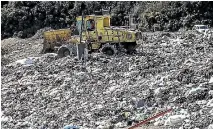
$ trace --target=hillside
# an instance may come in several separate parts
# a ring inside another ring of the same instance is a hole
[[[87,1],[89,2],[85,2],[86,6],[85,14],[92,14],[96,11],[103,9],[109,9],[112,17],[112,24],[118,26],[124,25],[124,16],[129,15],[129,13],[134,14],[138,22],[140,28],[145,27],[146,31],[152,30],[154,24],[160,24],[160,30],[175,31],[183,27],[190,28],[195,24],[206,24],[213,25],[213,7],[213,2],[145,2],[147,1],[141,2],[115,2],[117,1],[112,2],[108,1],[109,2],[100,1],[102,2]],[[81,2],[52,2],[42,2],[44,1],[36,2],[25,2],[18,1],[12,2],[5,3],[1,9],[1,28],[2,26],[1,33],[2,33],[1,37],[2,39],[14,36],[17,36],[21,38],[31,37],[40,29],[46,27],[50,27],[54,29],[66,28],[71,26],[75,21],[75,16],[81,15],[80,8]]]

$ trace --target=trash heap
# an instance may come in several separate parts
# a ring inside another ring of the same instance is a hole
[[[99,53],[92,53],[86,63],[82,63],[75,58],[68,57],[62,58],[58,58],[56,54],[51,53],[37,56],[39,49],[33,50],[35,57],[27,55],[24,60],[22,55],[26,54],[25,51],[16,54],[12,53],[6,54],[2,57],[13,57],[13,62],[2,65],[1,75],[2,83],[1,93],[2,105],[2,129],[15,128],[26,129],[30,128],[35,129],[45,129],[62,128],[68,125],[74,125],[83,128],[99,129],[108,128],[120,128],[127,127],[167,109],[173,108],[172,112],[154,120],[149,122],[149,125],[164,128],[197,128],[201,129],[206,128],[212,128],[213,118],[213,52],[213,48],[207,39],[200,38],[198,34],[184,35],[173,33],[163,34],[157,33],[148,37],[138,49],[138,53],[133,55],[126,55],[124,52],[114,56],[106,56]],[[23,45],[22,50],[29,50],[27,45]]]

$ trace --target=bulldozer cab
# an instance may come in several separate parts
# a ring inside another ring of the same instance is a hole
[[[110,31],[109,33],[110,25],[110,16],[108,15],[86,15],[88,16],[84,16],[83,21],[82,40],[87,41],[91,43],[92,43],[92,48],[97,49],[100,47],[101,43],[109,42],[111,41],[112,43],[113,39],[111,35],[110,37],[111,33]],[[81,32],[82,16],[80,16],[76,18],[77,21],[76,26],[79,32],[79,35]],[[106,35],[108,35],[108,38],[106,38]]]
[[[110,26],[111,18],[111,16],[109,15],[86,15],[85,17],[84,15],[83,21],[82,40],[86,40],[97,44],[100,43],[111,43],[130,42],[135,42],[135,36],[133,31],[131,29],[131,31],[124,28],[114,26]],[[78,16],[76,19],[77,23],[76,26],[78,29],[79,33],[81,32],[82,16]]]
[[[106,15],[101,16],[100,14],[100,16],[92,15],[87,15],[89,16],[85,16],[83,20],[83,31],[93,31],[97,30],[104,29],[104,27],[110,27],[110,16]],[[77,22],[76,26],[77,26],[79,33],[81,32],[82,16],[80,16],[76,18]]]

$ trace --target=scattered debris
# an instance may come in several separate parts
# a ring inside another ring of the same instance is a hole
[[[174,107],[174,111],[154,120],[150,121],[147,125],[154,125],[162,126],[166,123],[170,125],[180,126],[190,128],[210,128],[213,120],[212,101],[212,81],[213,72],[212,68],[213,64],[212,55],[213,55],[212,46],[209,46],[208,40],[198,38],[199,34],[194,34],[193,38],[187,39],[187,32],[180,41],[172,35],[181,36],[175,33],[171,33],[166,39],[158,40],[162,37],[160,33],[154,33],[147,36],[146,42],[139,47],[136,54],[130,55],[123,53],[110,57],[97,53],[93,53],[89,56],[89,60],[84,65],[75,58],[70,57],[58,58],[57,55],[52,53],[41,55],[39,53],[42,47],[41,39],[31,40],[33,39],[19,39],[13,38],[2,40],[2,47],[8,50],[2,57],[11,60],[6,63],[2,59],[1,80],[2,84],[1,87],[2,113],[3,119],[1,127],[6,129],[11,128],[51,128],[61,128],[71,124],[75,125],[82,129],[122,127],[127,127],[127,125],[134,125],[138,122],[146,119],[168,106]],[[205,47],[205,51],[196,52],[195,46],[199,44]],[[23,64],[31,64],[26,67]],[[22,64],[13,63],[17,61]],[[189,45],[182,45],[182,42]],[[185,113],[181,112],[184,108]],[[37,57],[32,59],[28,57]],[[176,39],[179,43],[175,43]],[[188,114],[185,119],[185,114]]]

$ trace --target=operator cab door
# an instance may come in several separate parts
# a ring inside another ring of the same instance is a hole
[[[95,40],[97,40],[96,36],[97,38],[96,33],[96,23],[94,19],[89,19],[87,20],[86,21],[86,34],[87,40],[92,41],[90,42],[95,42]]]
[[[88,19],[86,22],[87,31],[94,31],[95,29],[95,21],[92,19]]]

